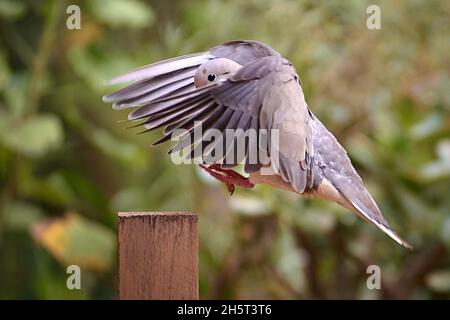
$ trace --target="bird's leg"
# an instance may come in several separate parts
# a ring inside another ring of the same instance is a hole
[[[232,195],[235,189],[235,185],[242,187],[249,188],[253,188],[254,185],[249,179],[230,169],[221,168],[220,164],[213,164],[209,166],[203,165],[204,164],[199,164],[200,167],[206,171],[212,176],[220,181],[224,182],[226,184],[227,188],[231,195]]]

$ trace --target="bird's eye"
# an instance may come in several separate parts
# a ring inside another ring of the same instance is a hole
[[[207,76],[207,80],[210,82],[212,82],[216,79],[216,75],[212,73],[211,73]]]

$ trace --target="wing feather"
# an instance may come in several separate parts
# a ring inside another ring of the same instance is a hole
[[[261,43],[253,41],[235,41],[213,48],[206,52],[183,56],[163,61],[144,67],[112,80],[113,83],[133,82],[129,86],[104,97],[105,101],[114,103],[115,108],[119,109],[138,106],[128,117],[129,120],[145,120],[142,124],[148,132],[165,126],[164,136],[154,143],[158,144],[168,140],[176,134],[181,140],[170,152],[175,152],[188,147],[201,148],[203,156],[216,154],[215,149],[220,147],[224,151],[220,160],[229,160],[227,155],[234,151],[231,163],[226,163],[227,166],[233,166],[244,160],[241,155],[236,155],[235,142],[241,138],[242,133],[235,134],[230,141],[226,138],[226,129],[259,130],[279,130],[279,145],[264,144],[259,135],[254,140],[245,135],[245,171],[252,172],[257,170],[270,158],[279,153],[277,160],[271,160],[275,174],[280,174],[283,179],[292,184],[296,191],[301,192],[305,190],[310,170],[306,162],[307,157],[313,157],[310,133],[308,129],[308,111],[295,69],[273,49]],[[213,58],[228,58],[244,66],[228,79],[200,88],[193,86],[193,77],[199,65]],[[222,131],[222,137],[212,141],[208,129],[217,129]],[[202,125],[203,134],[199,136],[194,134],[197,122]],[[249,158],[249,154],[257,151],[257,155]],[[289,127],[282,123],[289,119]],[[186,129],[181,135],[177,129]]]

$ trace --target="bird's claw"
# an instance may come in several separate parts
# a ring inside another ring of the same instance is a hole
[[[221,168],[220,164],[213,164],[209,166],[203,165],[204,164],[199,164],[200,167],[206,171],[212,176],[220,181],[225,182],[228,191],[232,196],[235,190],[235,185],[247,188],[253,188],[254,184],[248,180],[249,179],[230,169]]]
[[[230,194],[230,196],[232,196],[235,190],[235,188],[234,184],[228,183],[226,183],[227,189]]]

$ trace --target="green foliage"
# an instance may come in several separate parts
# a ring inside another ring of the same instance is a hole
[[[61,145],[63,138],[63,131],[60,119],[52,115],[42,114],[26,119],[22,122],[16,123],[16,120],[8,121],[10,119],[1,119],[4,121],[1,125],[1,130],[0,135],[2,143],[17,153],[29,156],[40,156]]]
[[[0,298],[116,298],[116,211],[192,210],[200,215],[200,295],[205,298],[450,298],[450,293],[450,196],[450,88],[449,57],[450,3],[443,1],[294,1],[280,0],[220,1],[198,0],[192,1],[96,0],[74,1],[81,7],[81,30],[66,30],[66,2],[54,0],[30,1],[0,0]],[[355,165],[393,227],[416,247],[414,253],[406,252],[375,228],[335,204],[306,199],[266,186],[259,186],[253,190],[239,190],[230,198],[224,187],[193,166],[175,166],[167,155],[168,146],[148,147],[160,134],[135,135],[136,130],[125,130],[130,124],[117,122],[126,118],[126,112],[116,112],[101,101],[102,95],[115,89],[105,85],[105,81],[131,69],[173,56],[203,50],[231,39],[255,39],[266,42],[292,61],[300,74],[309,106],[346,147]],[[70,264],[82,265],[82,291],[71,291],[66,288],[66,267]],[[366,288],[366,266],[378,264],[382,271],[382,289],[373,291]],[[366,7],[374,3],[381,7],[382,30],[367,30],[366,25]]]
[[[126,1],[118,0],[110,0],[106,6],[103,0],[95,0],[87,2],[91,13],[100,21],[113,28],[124,27],[128,27],[137,29],[151,25],[151,24],[154,19],[153,13],[150,7],[146,4],[142,2],[133,0]]]

